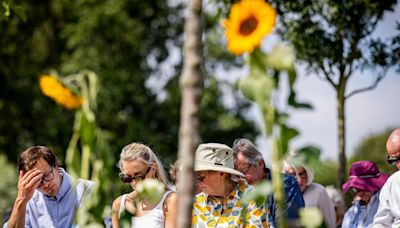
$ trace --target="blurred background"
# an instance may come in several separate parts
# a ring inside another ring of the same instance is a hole
[[[75,111],[66,109],[41,93],[38,78],[54,69],[62,75],[75,73],[83,69],[89,69],[97,74],[99,82],[97,105],[95,112],[97,127],[106,134],[108,143],[106,149],[110,155],[108,163],[116,164],[123,146],[134,141],[145,143],[160,155],[166,168],[177,159],[178,137],[181,99],[178,83],[183,61],[181,52],[183,40],[184,6],[181,2],[157,0],[149,1],[108,0],[104,1],[88,0],[72,1],[59,0],[29,2],[5,1],[12,6],[9,16],[3,8],[0,24],[0,164],[0,216],[12,207],[17,189],[16,161],[20,152],[32,145],[45,145],[51,147],[57,154],[61,164],[65,166],[66,152],[73,130]],[[261,134],[260,121],[252,104],[237,91],[236,80],[244,74],[244,60],[226,52],[221,21],[221,2],[205,2],[204,25],[204,66],[206,74],[204,81],[200,112],[200,133],[203,142],[215,142],[224,143],[231,146],[235,138],[244,137],[257,142],[265,157],[266,163],[270,164],[271,155],[268,143]],[[400,125],[399,86],[399,72],[392,68],[378,88],[364,95],[357,96],[347,104],[348,120],[348,163],[362,159],[370,159],[376,161],[381,169],[389,173],[395,170],[385,163],[385,143],[390,130]],[[292,111],[293,118],[289,122],[299,129],[300,135],[294,140],[293,147],[315,145],[320,151],[322,164],[329,169],[337,170],[337,137],[334,93],[321,80],[307,72],[302,62],[298,64],[300,84],[296,87],[299,98],[313,104],[312,110],[298,112]],[[123,192],[130,191],[130,187],[119,182],[117,166],[108,167],[110,184],[105,191],[105,198],[100,206],[111,206],[112,200]],[[396,33],[396,22],[400,15],[399,4],[396,3],[395,11],[387,13],[379,27],[380,34]],[[326,172],[322,175],[316,175],[316,181],[324,185],[336,184],[337,172]],[[371,77],[374,71],[366,71],[354,79],[354,86],[363,85],[364,77]],[[277,35],[266,42],[273,42],[282,39]],[[99,213],[94,220],[101,221],[103,215]]]

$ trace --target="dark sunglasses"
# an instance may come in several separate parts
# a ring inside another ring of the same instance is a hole
[[[122,182],[126,183],[130,183],[134,180],[136,181],[143,180],[150,170],[151,168],[151,167],[150,165],[144,173],[133,176],[121,173],[119,175]]]
[[[391,165],[396,165],[399,160],[400,162],[400,156],[398,157],[392,157],[388,156],[387,158],[387,162]]]

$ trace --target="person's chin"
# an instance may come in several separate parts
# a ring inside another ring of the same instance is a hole
[[[49,186],[48,188],[44,189],[43,188],[41,192],[48,196],[50,196],[54,197],[56,195],[55,191],[55,187],[53,186]]]

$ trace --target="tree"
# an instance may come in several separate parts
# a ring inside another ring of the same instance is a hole
[[[350,164],[357,161],[364,160],[370,160],[375,162],[378,166],[381,172],[384,172],[390,174],[397,170],[395,167],[389,165],[386,160],[387,155],[386,148],[386,144],[388,137],[394,128],[390,128],[381,132],[372,133],[361,140],[354,150],[353,155],[349,160]]]
[[[163,70],[160,66],[170,55],[169,45],[182,46],[182,5],[170,6],[164,0],[146,1],[76,1],[52,0],[48,1],[21,2],[21,6],[25,9],[26,21],[11,13],[9,18],[0,22],[0,111],[0,153],[6,155],[9,161],[16,162],[18,154],[27,147],[36,144],[47,145],[56,152],[61,164],[65,164],[65,152],[72,133],[74,118],[74,113],[54,104],[52,100],[44,96],[39,90],[38,79],[41,73],[46,73],[50,69],[56,69],[62,75],[68,75],[86,68],[92,70],[98,75],[100,84],[96,120],[99,127],[106,132],[111,143],[109,150],[113,156],[108,162],[116,162],[121,148],[132,141],[138,141],[147,144],[161,156],[166,165],[176,159],[178,147],[177,142],[179,129],[180,105],[179,76],[176,72],[182,67],[181,61],[167,67],[171,72],[171,78],[163,89],[167,95],[164,100],[157,99],[157,93],[147,83],[151,77],[159,77]],[[220,98],[221,93],[215,80],[209,77],[202,93],[201,110],[208,110],[199,113],[200,125],[199,130],[205,141],[217,140],[230,145],[236,137],[244,135],[252,140],[257,133],[254,123],[243,118],[243,113],[248,107],[248,103],[241,103],[237,108],[227,109]],[[114,196],[118,195],[128,187],[118,180],[118,170],[114,165],[109,179],[112,184],[108,186],[108,197],[104,199],[110,205]],[[101,214],[91,213],[98,221],[102,221]],[[12,206],[10,201],[7,206]]]
[[[385,40],[372,35],[375,29],[385,12],[392,11],[397,1],[393,0],[383,1],[373,0],[351,1],[280,1],[274,0],[282,26],[278,31],[284,40],[290,40],[295,47],[298,59],[304,61],[311,70],[328,82],[336,92],[339,165],[338,174],[338,187],[344,183],[346,168],[346,156],[345,147],[346,143],[345,112],[346,100],[356,94],[374,89],[385,76],[387,71],[398,62],[398,37]],[[372,84],[364,88],[359,88],[352,91],[348,90],[349,81],[352,76],[367,69],[376,70],[376,76]]]
[[[202,0],[194,0],[189,2],[187,6],[188,12],[185,22],[185,36],[183,51],[183,69],[180,80],[180,84],[182,97],[179,137],[179,157],[182,168],[179,173],[178,184],[178,189],[180,197],[178,208],[177,227],[181,228],[190,227],[191,223],[192,205],[192,201],[194,190],[194,185],[195,181],[193,172],[194,160],[194,154],[197,147],[201,140],[199,129],[199,111],[201,99],[202,84],[204,72],[202,71],[203,65],[202,36],[203,32],[202,19]]]

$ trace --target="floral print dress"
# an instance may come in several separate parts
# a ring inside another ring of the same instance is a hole
[[[229,195],[221,201],[220,199],[206,194],[202,192],[195,196],[192,215],[192,227],[200,228],[211,227],[225,228],[226,227],[268,227],[267,214],[267,210],[264,205],[257,207],[254,201],[250,202],[245,211],[246,221],[244,222],[241,215],[243,207],[242,206],[241,199],[244,192],[251,190],[251,187],[242,180]]]

